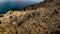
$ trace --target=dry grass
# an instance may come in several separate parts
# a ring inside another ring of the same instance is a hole
[[[37,8],[32,10],[31,9],[26,9],[26,11],[8,11],[7,13],[1,16],[0,16],[0,34],[60,34],[60,6],[59,5],[55,5],[55,3],[57,3],[57,1],[55,0],[52,1],[52,2],[49,2],[47,1],[45,2],[44,6],[41,7],[41,6],[38,8],[36,7]],[[53,2],[55,2],[54,5]],[[38,5],[36,5],[37,7]],[[58,1],[59,2],[59,1]],[[31,7],[30,8],[31,8]],[[32,7],[33,8],[33,7]]]

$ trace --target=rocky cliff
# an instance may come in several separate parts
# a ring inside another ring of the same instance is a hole
[[[25,10],[19,11],[8,11],[6,14],[0,15],[0,34],[60,34],[60,0],[45,0],[45,1],[38,4],[36,4],[29,6],[25,8],[23,9]]]

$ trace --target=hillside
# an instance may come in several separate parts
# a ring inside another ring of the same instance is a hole
[[[11,10],[13,11],[8,11],[6,14],[0,15],[0,34],[60,34],[60,0],[56,1],[58,0],[45,0],[45,1],[38,4],[36,4],[29,6],[25,8],[23,9],[25,10],[19,11],[15,11]]]

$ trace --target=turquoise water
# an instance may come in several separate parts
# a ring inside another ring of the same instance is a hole
[[[0,1],[0,14],[3,14],[12,9],[19,10],[23,9],[25,7],[33,4],[42,2],[44,0],[40,0],[38,1]]]

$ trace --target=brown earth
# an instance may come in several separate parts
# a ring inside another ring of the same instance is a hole
[[[60,34],[60,0],[45,0],[45,1],[38,4],[35,4],[25,8],[23,11],[8,11],[6,14],[0,15],[0,34]],[[24,12],[24,10],[25,10],[25,11]]]

